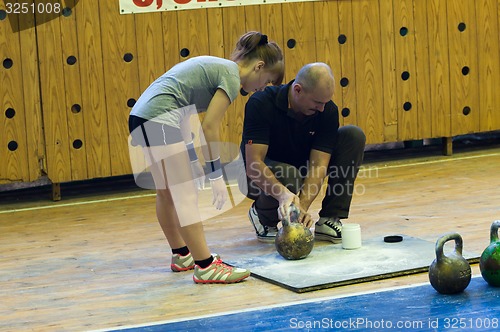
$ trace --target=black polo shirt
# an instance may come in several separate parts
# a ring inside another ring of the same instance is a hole
[[[294,118],[294,112],[288,108],[288,92],[293,81],[287,84],[279,86],[269,86],[263,91],[254,93],[246,103],[241,148],[243,158],[245,158],[245,144],[264,144],[268,146],[267,158],[293,165],[298,168],[307,165],[312,148],[317,150],[331,154],[336,143],[339,124],[338,108],[331,100],[326,104],[323,112],[318,112],[314,115],[308,116],[301,119]]]

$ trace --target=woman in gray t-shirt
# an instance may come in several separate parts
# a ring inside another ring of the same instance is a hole
[[[206,112],[201,125],[202,132],[200,136],[203,156],[210,171],[208,175],[213,193],[213,204],[220,210],[229,196],[222,173],[218,143],[220,139],[219,129],[226,110],[239,94],[240,88],[247,92],[253,92],[261,90],[271,83],[275,85],[281,84],[284,73],[284,67],[282,50],[276,43],[268,41],[267,36],[257,32],[249,32],[240,37],[230,60],[211,56],[201,56],[188,59],[176,65],[157,79],[146,89],[132,109],[129,119],[129,127],[133,145],[141,145],[146,163],[138,172],[131,157],[137,184],[142,186],[140,173],[147,167],[151,173],[157,194],[156,199],[157,218],[172,250],[171,269],[176,272],[194,269],[193,279],[197,283],[231,283],[240,281],[249,276],[250,271],[243,269],[231,267],[223,263],[218,255],[212,255],[206,243],[201,216],[198,206],[198,189],[204,185],[204,171],[198,160],[193,144],[189,118],[192,114]]]

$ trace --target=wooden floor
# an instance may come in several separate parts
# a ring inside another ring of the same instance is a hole
[[[429,281],[426,273],[334,288],[301,294],[252,278],[236,285],[195,285],[191,273],[174,273],[169,270],[170,250],[155,219],[153,192],[138,189],[122,179],[111,186],[108,181],[63,188],[63,199],[58,202],[49,201],[46,191],[24,190],[0,194],[0,331],[79,331],[111,328],[193,317],[325,297],[340,296]],[[500,143],[456,147],[453,156],[444,156],[435,148],[367,152],[363,169],[359,175],[349,221],[361,223],[363,238],[401,233],[435,242],[440,235],[450,231],[458,231],[464,239],[464,250],[481,253],[488,245],[491,222],[500,218]],[[250,202],[246,200],[235,208],[205,223],[206,235],[212,251],[220,254],[223,259],[234,257],[238,247],[254,244],[255,256],[273,249],[256,241],[253,230],[246,216]],[[316,201],[311,208],[316,218],[320,202]],[[480,273],[477,264],[472,267],[474,276]]]

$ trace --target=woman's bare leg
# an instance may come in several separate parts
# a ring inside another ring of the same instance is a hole
[[[179,248],[187,245],[195,260],[203,260],[209,258],[211,254],[207,245],[202,222],[198,209],[198,194],[194,182],[192,181],[191,170],[186,150],[183,143],[178,143],[161,148],[170,150],[167,157],[152,165],[150,169],[157,188],[156,208],[158,220],[163,231],[171,248]]]

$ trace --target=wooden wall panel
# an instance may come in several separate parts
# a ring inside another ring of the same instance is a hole
[[[447,8],[446,10],[447,1],[435,0],[428,0],[427,13],[429,40],[429,59],[431,94],[431,108],[433,113],[431,126],[432,128],[432,137],[448,137],[451,135],[450,94],[450,83],[449,79],[450,75],[449,62],[449,47],[447,35]]]
[[[267,34],[269,39],[275,42],[279,45],[284,55],[286,45],[285,45],[283,33],[283,19],[282,8],[283,8],[281,4],[271,4],[273,5],[260,6],[260,31],[265,34]],[[284,76],[283,83],[287,83],[294,77],[288,77]],[[285,68],[286,66],[286,57],[285,60]]]
[[[479,131],[485,131],[498,130],[500,127],[500,96],[499,92],[500,88],[500,20],[500,2],[497,0],[476,0],[477,30],[477,51],[479,56],[478,63],[479,90],[478,94],[479,98],[479,111],[480,115],[479,122]]]
[[[77,33],[76,16],[73,9],[71,16],[61,16],[57,19],[60,24],[62,51],[64,81],[65,103],[62,103],[65,107],[64,111],[68,122],[68,129],[69,151],[71,174],[71,180],[82,180],[88,178],[87,165],[87,142],[85,138],[85,133],[84,118],[81,109],[82,102],[80,68],[80,57]],[[72,0],[67,3],[71,8],[75,8],[75,0]],[[75,63],[69,61],[74,58]]]
[[[223,27],[222,8],[211,8],[207,10],[207,20],[208,38],[209,54],[215,56],[219,57],[224,58],[224,36]]]
[[[243,117],[245,103],[249,96],[239,95],[229,108],[226,113],[222,122],[220,132],[222,141],[230,143],[221,147],[221,161],[228,162],[233,159],[233,155],[232,151],[238,146],[241,140],[242,117]],[[246,26],[242,22],[246,21],[246,13],[244,7],[227,7],[222,9],[222,26],[224,49],[224,58],[229,59],[233,51],[238,40],[247,30]],[[235,128],[240,128],[239,137]]]
[[[398,140],[398,116],[399,110],[398,99],[398,95],[397,68],[396,57],[405,56],[404,51],[396,47],[395,39],[398,39],[397,31],[399,24],[397,22],[401,21],[401,12],[394,7],[392,2],[388,1],[379,1],[381,18],[380,23],[381,37],[382,49],[381,47],[382,57],[382,71],[383,100],[383,109],[381,113],[383,117],[383,135],[385,140],[391,141]]]
[[[314,4],[310,2],[298,2],[283,4],[283,32],[285,45],[283,45],[285,55],[286,67],[286,74],[287,80],[294,78],[299,69],[305,64],[316,61],[316,54],[314,16]]]
[[[316,61],[323,62],[329,65],[333,72],[335,80],[335,87],[333,100],[338,107],[341,108],[342,100],[342,96],[340,86],[338,82],[341,74],[341,64],[340,49],[338,40],[339,34],[339,23],[337,19],[331,19],[339,16],[337,2],[331,1],[329,2],[315,2],[314,4],[316,51]],[[344,118],[340,114],[339,116],[340,125],[344,124]]]
[[[451,136],[455,135],[475,132],[479,131],[479,119],[478,78],[477,27],[474,0],[451,0],[447,2],[448,16],[448,33],[450,52],[450,88],[452,97],[450,105],[451,119]]]
[[[109,131],[109,146],[102,146],[103,149],[109,149],[111,166],[111,175],[119,175],[131,172],[127,141],[128,133],[128,118],[130,110],[140,93],[139,86],[138,62],[135,58],[129,62],[123,60],[126,53],[137,54],[137,50],[134,21],[134,15],[119,15],[119,3],[115,1],[100,1],[99,6],[99,12],[101,24],[103,52],[107,118]]]
[[[245,30],[248,31],[259,31],[263,33],[267,33],[261,30],[261,6],[258,6],[253,5],[249,6],[245,6],[244,8],[245,12]]]
[[[166,71],[172,67],[180,61],[179,48],[178,23],[177,16],[177,12],[173,11],[167,12],[161,12],[161,18],[163,30],[163,51],[164,55],[165,71]]]
[[[337,83],[334,98],[341,112],[341,125],[355,124],[363,128],[370,144],[424,138],[444,137],[500,129],[499,97],[500,77],[500,4],[498,0],[404,0],[400,1],[346,0],[229,7],[130,15],[119,15],[118,1],[78,0],[65,1],[72,10],[72,15],[51,20],[32,28],[13,33],[9,20],[0,20],[0,57],[12,57],[14,65],[11,69],[0,68],[0,126],[0,159],[0,181],[34,181],[46,172],[50,180],[58,182],[127,174],[131,173],[127,142],[128,132],[127,121],[131,106],[152,81],[179,62],[193,56],[206,54],[229,58],[237,39],[247,30],[259,30],[278,42],[285,54],[286,72],[285,81],[291,80],[305,63],[325,61],[333,68]],[[221,128],[221,140],[231,143],[223,147],[223,161],[231,160],[241,138],[244,107],[249,96],[241,96],[230,106]],[[12,139],[18,143],[17,151],[9,151],[6,146]],[[16,116],[10,119],[4,114],[8,107],[16,110]],[[73,55],[77,62],[70,66],[66,60]],[[409,112],[403,109],[404,102],[412,103]],[[180,56],[183,48],[189,49],[189,56]],[[471,68],[468,75],[461,74],[464,66]],[[405,36],[400,35],[401,26],[409,30]],[[78,149],[72,145],[79,139],[83,145]],[[458,24],[464,22],[466,30],[458,31]],[[124,61],[126,52],[132,55],[132,61]],[[409,79],[403,81],[402,72],[409,72]],[[470,115],[464,115],[464,106],[470,107]],[[39,14],[38,23],[47,18]]]
[[[134,58],[137,59],[137,63],[139,68],[139,89],[141,93],[155,80],[165,72],[165,62],[163,49],[164,39],[162,19],[162,15],[157,13],[147,13],[135,16],[135,33],[137,45],[137,54],[134,54]]]
[[[104,58],[102,45],[101,30],[101,24],[99,12],[99,4],[98,0],[86,0],[84,1],[79,1],[77,6],[73,10],[76,16],[77,32],[78,44],[80,56],[79,61],[80,71],[82,102],[82,113],[84,118],[85,134],[85,141],[87,157],[87,170],[89,179],[108,176],[111,176],[111,167],[109,145],[109,135],[108,122],[106,108],[106,97],[103,57]]]
[[[415,54],[416,50],[415,43],[415,34],[413,6],[413,0],[403,0],[394,2],[394,19],[396,63],[395,71],[398,83],[396,89],[398,118],[397,116],[398,132],[397,140],[402,141],[416,139],[418,138],[418,117],[417,88],[416,81],[411,75],[415,75],[416,71]],[[387,141],[394,140],[391,138],[385,137]],[[406,73],[410,74],[409,78],[405,77]]]
[[[283,34],[283,12],[282,14],[283,6],[280,4],[272,4],[270,5],[260,6],[261,31],[269,36],[269,39],[275,41],[281,48],[284,52],[285,47],[286,47]],[[294,77],[285,77],[284,80],[286,82]],[[286,58],[285,60],[285,66],[286,64]]]
[[[352,1],[354,29],[355,61],[355,72],[357,104],[357,123],[364,131],[367,137],[367,143],[372,143],[384,141],[383,126],[383,103],[382,76],[381,41],[379,24],[380,20],[379,6],[378,2],[369,0]]]
[[[228,7],[222,8],[222,27],[223,31],[224,51],[224,57],[229,59],[235,47],[236,43],[240,36],[246,32],[245,25],[241,23],[245,21],[245,11],[244,7],[239,6],[237,7]]]
[[[189,55],[185,56],[181,54],[180,61],[182,61],[192,57],[209,54],[207,21],[207,9],[199,9],[197,10],[177,11],[179,43],[179,52],[182,50],[189,50]]]
[[[338,104],[344,125],[351,124],[358,124],[358,107],[356,97],[355,62],[355,50],[354,27],[352,5],[351,1],[340,1],[338,4],[339,35],[338,40],[340,44],[340,71],[337,75],[337,86],[339,87],[338,92],[341,96],[342,102]],[[349,80],[349,84],[343,88],[340,83],[342,78],[346,78]]]
[[[22,88],[23,94],[25,121],[25,128],[21,128],[26,134],[26,139],[28,151],[28,159],[29,177],[22,181],[34,181],[40,178],[46,170],[44,161],[45,157],[45,140],[43,130],[42,121],[40,91],[40,82],[37,43],[35,31],[35,15],[29,15],[24,18],[28,27],[19,32],[22,59],[23,77]]]
[[[410,74],[410,78],[416,81],[417,90],[416,92],[418,115],[417,119],[418,123],[418,137],[423,138],[428,138],[432,137],[432,128],[433,116],[431,104],[431,87],[430,74],[429,37],[427,20],[428,16],[427,6],[428,0],[414,1],[414,11],[415,37],[415,75]]]
[[[63,88],[64,84],[64,73],[63,66],[66,65],[66,59],[63,59],[63,54],[61,42],[61,29],[59,19],[47,20],[47,13],[36,14],[37,21],[42,21],[49,20],[45,23],[37,26],[37,33],[40,70],[41,91],[44,131],[46,144],[47,168],[48,177],[54,182],[63,182],[72,180],[70,156],[70,149],[71,143],[69,138],[66,102],[66,96]]]
[[[14,32],[19,29],[19,24],[18,20],[20,15],[13,16],[0,21],[0,87],[3,87],[0,91],[0,124],[3,128],[0,132],[0,152],[2,156],[0,164],[0,183],[15,181],[21,181],[29,179],[28,159],[29,155],[27,146],[26,131],[24,130],[26,121],[25,116],[25,105],[23,101],[23,71],[21,57],[20,36],[19,32]],[[1,8],[4,9],[3,3]]]

